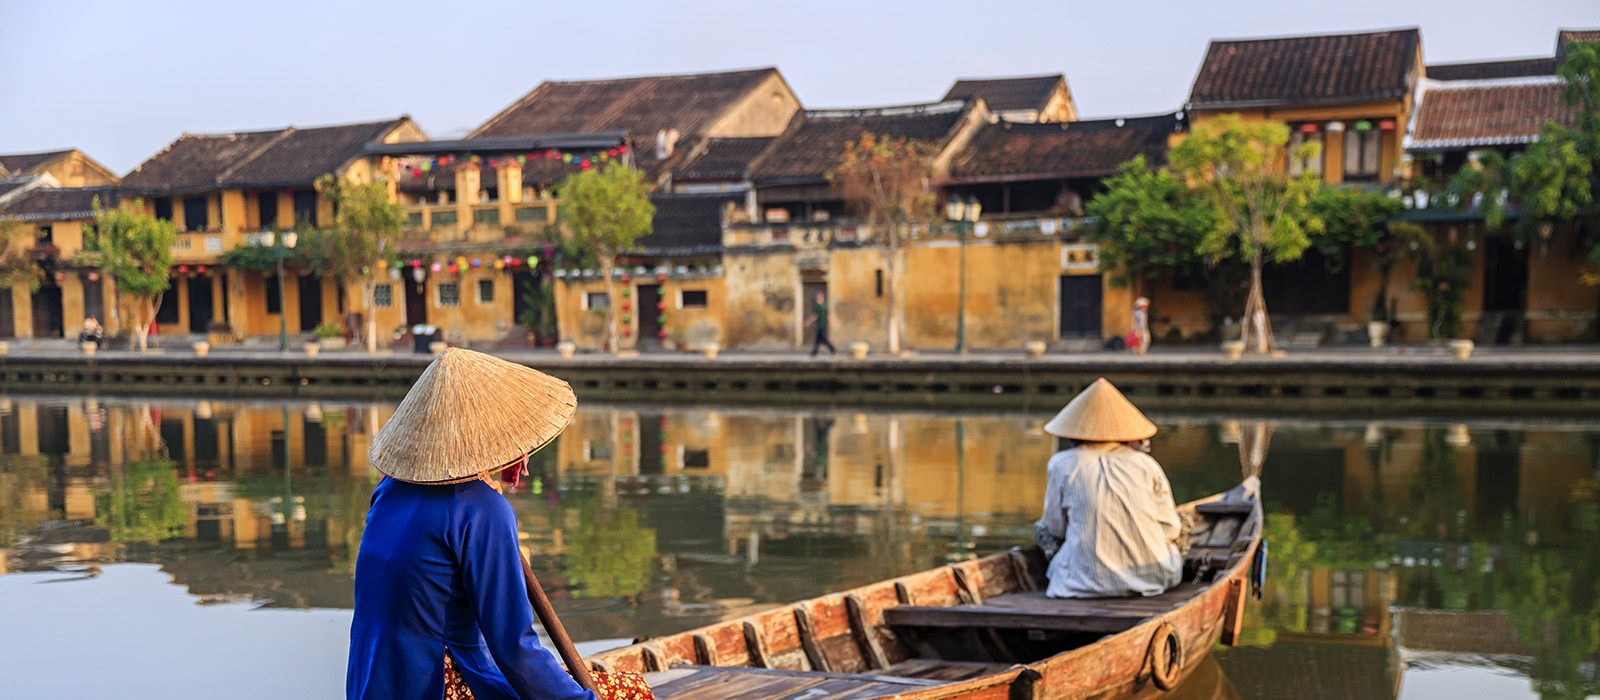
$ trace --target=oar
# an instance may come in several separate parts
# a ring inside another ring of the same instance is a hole
[[[526,554],[521,556],[529,600],[536,614],[545,628],[567,668],[579,685],[594,692],[596,688],[588,667],[576,649],[554,610],[546,594],[537,580]]]

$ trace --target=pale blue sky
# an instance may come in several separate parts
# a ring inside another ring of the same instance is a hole
[[[185,132],[227,131],[361,121],[410,114],[435,138],[462,134],[546,79],[571,79],[777,66],[808,108],[934,101],[956,77],[1065,73],[1085,118],[1171,111],[1182,104],[1209,39],[1420,26],[1428,62],[1550,55],[1557,27],[1600,27],[1600,2],[1593,0],[1337,0],[1325,2],[1240,0],[1003,2],[782,0],[491,2],[287,0],[268,2],[0,0],[0,153],[78,147],[123,174]]]

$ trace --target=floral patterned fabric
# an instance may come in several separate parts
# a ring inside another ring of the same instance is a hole
[[[596,686],[595,691],[600,700],[655,700],[655,696],[642,675],[629,672],[610,672],[590,671]],[[447,651],[444,657],[445,683],[444,700],[474,700],[474,694],[454,666],[452,659]]]

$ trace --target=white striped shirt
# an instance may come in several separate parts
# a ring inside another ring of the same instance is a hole
[[[1047,595],[1054,598],[1084,598],[1157,595],[1180,582],[1183,558],[1174,542],[1181,528],[1168,479],[1159,464],[1146,453],[1115,443],[1090,443],[1055,454],[1050,460],[1042,521],[1053,536],[1064,541],[1049,565]]]

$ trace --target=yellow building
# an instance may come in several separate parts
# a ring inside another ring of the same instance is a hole
[[[944,94],[943,101],[983,99],[995,120],[1016,123],[1047,123],[1076,121],[1079,116],[1065,77],[1059,74],[1040,76],[959,80]]]
[[[174,247],[172,286],[164,296],[156,319],[160,334],[210,334],[212,341],[278,333],[280,317],[294,333],[308,332],[324,322],[342,323],[349,314],[363,313],[358,297],[312,270],[291,270],[281,299],[275,274],[220,268],[220,256],[238,246],[264,244],[263,232],[313,228],[331,224],[331,204],[315,192],[314,181],[327,173],[361,182],[395,181],[395,161],[365,154],[370,145],[425,140],[424,134],[407,116],[381,122],[221,134],[186,134],[124,177],[121,189],[125,204],[141,206],[144,213],[172,221],[180,231]]]
[[[0,191],[10,182],[19,184],[8,193],[0,194],[0,215],[21,223],[20,234],[30,241],[27,252],[41,269],[37,289],[24,284],[0,289],[0,338],[75,338],[85,317],[93,314],[110,332],[118,330],[108,312],[113,302],[112,288],[97,269],[82,264],[80,255],[85,249],[85,228],[93,224],[94,206],[113,207],[119,202],[116,189],[107,186],[62,188],[45,186],[54,179],[49,174],[0,182]]]
[[[58,151],[22,154],[0,154],[0,177],[34,177],[49,176],[56,187],[77,188],[116,185],[119,181],[117,175],[76,148]]]

